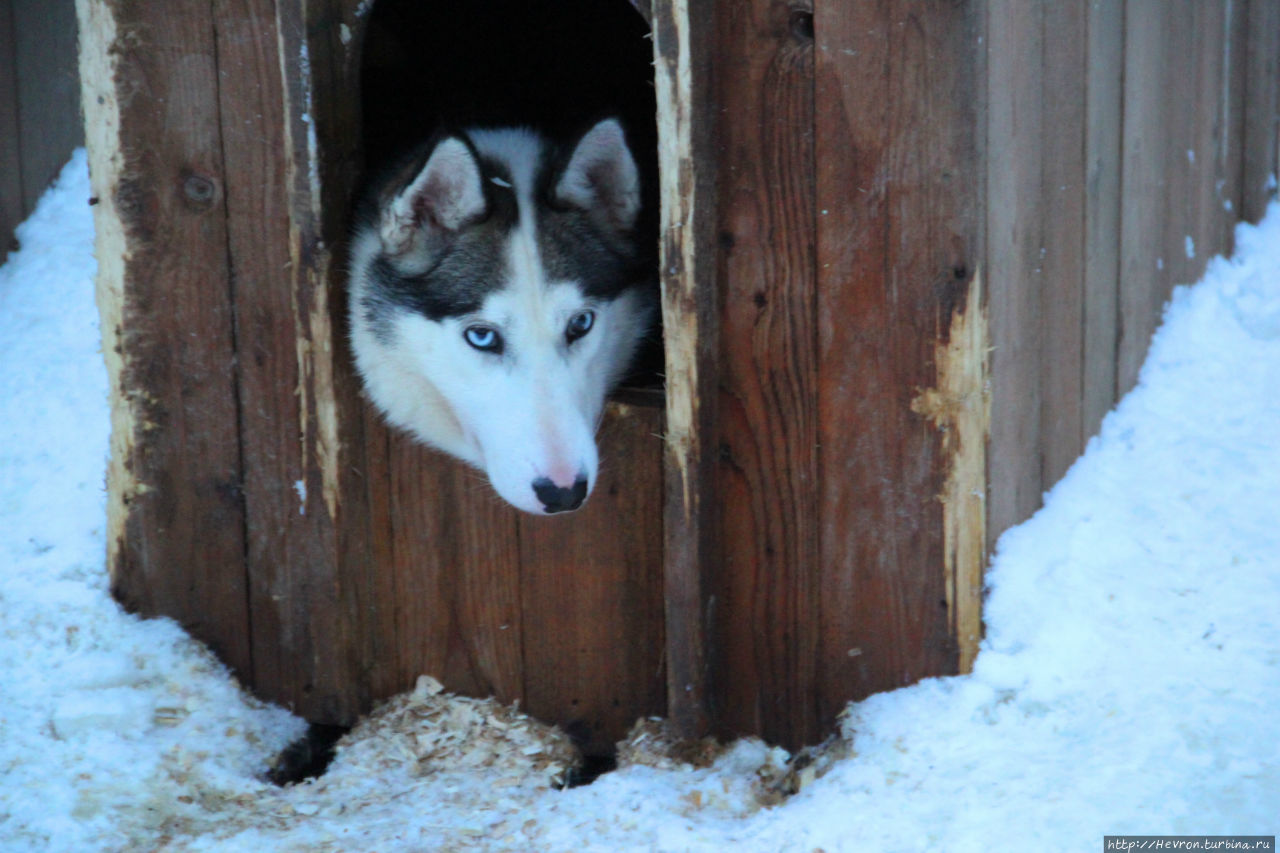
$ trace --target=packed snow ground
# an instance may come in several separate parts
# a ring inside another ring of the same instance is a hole
[[[536,744],[513,737],[478,705],[440,704],[429,683],[364,728],[319,782],[279,790],[261,779],[271,759],[305,728],[300,720],[244,696],[214,659],[171,622],[125,616],[108,596],[104,564],[104,465],[109,441],[105,372],[99,355],[88,182],[81,151],[18,234],[23,246],[0,271],[0,851],[239,850],[633,849],[771,851],[1097,849],[1104,833],[1276,834],[1280,820],[1280,203],[1259,227],[1239,227],[1235,259],[1214,259],[1201,284],[1176,291],[1135,391],[1127,396],[1035,517],[1002,537],[988,575],[987,636],[972,676],[931,680],[850,706],[843,732],[849,754],[781,805],[762,806],[757,775],[784,757],[756,742],[738,743],[708,768],[630,766],[568,792],[549,789]],[[454,761],[435,762],[442,744],[461,744]],[[483,740],[489,753],[465,752]]]

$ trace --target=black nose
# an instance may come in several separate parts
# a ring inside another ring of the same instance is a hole
[[[574,510],[581,506],[587,494],[587,481],[585,477],[579,476],[571,488],[559,487],[549,479],[544,477],[533,481],[532,486],[536,496],[549,514]]]

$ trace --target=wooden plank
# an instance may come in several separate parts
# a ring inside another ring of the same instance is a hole
[[[386,526],[391,516],[385,500],[375,513],[374,495],[386,495],[390,477],[374,480],[370,472],[387,458],[387,437],[368,412],[352,363],[346,317],[345,251],[349,211],[361,170],[361,103],[349,94],[359,89],[359,59],[368,7],[359,0],[296,0],[275,5],[282,55],[297,63],[284,78],[286,101],[285,128],[289,146],[291,215],[290,250],[295,292],[299,293],[297,338],[310,344],[299,349],[298,362],[309,385],[306,413],[311,443],[307,495],[320,498],[313,506],[328,513],[337,558],[332,583],[337,610],[330,623],[341,636],[330,643],[340,653],[345,680],[329,682],[340,699],[331,702],[321,696],[312,708],[332,707],[336,715],[320,722],[349,723],[378,699],[409,688],[420,671],[401,679],[388,678],[399,638],[393,633],[395,621],[380,619],[394,604],[373,594],[386,582],[392,562],[373,559],[390,544]]]
[[[1264,215],[1268,201],[1275,196],[1274,182],[1280,170],[1280,37],[1280,0],[1248,0],[1245,13],[1247,34],[1244,80],[1244,121],[1241,218],[1254,223]]]
[[[393,587],[376,597],[389,619],[372,627],[385,644],[396,650],[394,681],[386,686],[394,690],[405,690],[419,674],[431,674],[453,692],[481,696],[494,695],[507,702],[523,697],[522,636],[520,589],[520,561],[517,512],[493,496],[484,475],[416,444],[405,435],[392,435],[388,479],[391,492],[390,527],[381,533],[391,540],[393,563],[378,566],[378,572],[391,574]]]
[[[298,225],[309,230],[310,210],[296,210],[293,177],[315,157],[304,138],[298,151],[289,130],[289,111],[306,112],[306,105],[287,100],[282,73],[306,80],[299,56],[303,33],[295,27],[277,30],[276,4],[267,0],[216,0],[213,4],[220,76],[219,95],[227,174],[228,249],[233,275],[239,378],[240,423],[248,529],[247,560],[257,693],[318,721],[350,720],[360,709],[353,697],[357,673],[351,671],[336,572],[332,505],[326,498],[324,452],[332,440],[325,437],[322,408],[332,393],[315,368],[329,345],[326,317],[316,320],[324,302],[315,273],[326,261],[320,253],[304,250],[293,237]]]
[[[1233,247],[1233,233],[1242,201],[1242,141],[1244,137],[1244,75],[1246,59],[1245,25],[1247,21],[1247,7],[1232,0],[1220,0],[1216,3],[1197,3],[1195,8],[1201,19],[1194,21],[1193,42],[1196,89],[1190,106],[1194,106],[1189,126],[1191,150],[1196,152],[1187,201],[1190,207],[1188,230],[1183,237],[1185,255],[1185,236],[1191,236],[1194,243],[1194,257],[1186,276],[1174,283],[1193,283],[1201,277],[1209,260],[1216,254],[1230,254]]]
[[[713,582],[716,607],[712,639],[717,725],[727,734],[758,733],[768,740],[794,746],[820,738],[814,697],[817,689],[818,599],[816,361],[813,124],[813,20],[810,6],[763,1],[722,3],[716,20],[717,101],[723,108],[718,134],[721,169],[718,188],[719,272],[721,304],[718,495],[722,506],[720,536],[723,567]]]
[[[82,144],[84,139],[80,108],[80,87],[77,69],[77,32],[75,0],[12,0],[14,35],[14,58],[18,87],[19,133],[21,137],[21,167],[23,175],[23,210],[30,213],[41,195],[65,164],[73,149]]]
[[[1102,419],[1116,402],[1116,351],[1118,298],[1120,282],[1121,138],[1124,56],[1124,0],[1092,0],[1088,7],[1085,137],[1087,179],[1085,201],[1083,377],[1082,382],[1082,432],[1086,438],[1098,432]]]
[[[585,508],[569,516],[546,518],[521,516],[519,534],[522,564],[524,708],[536,717],[559,724],[576,737],[588,754],[610,754],[638,717],[665,713],[662,576],[662,408],[612,403],[600,432],[600,477]]]
[[[1122,283],[1117,383],[1120,394],[1133,385],[1172,286],[1196,281],[1213,253],[1229,250],[1234,207],[1239,203],[1240,152],[1238,143],[1243,133],[1239,101],[1243,94],[1242,81],[1232,69],[1243,60],[1237,8],[1232,2],[1130,0],[1126,10],[1126,66],[1124,114],[1124,208],[1122,220]]]
[[[13,0],[0,0],[0,258],[7,254],[13,244],[13,230],[22,220],[24,216],[17,101],[17,80],[13,22]]]
[[[716,505],[713,431],[716,415],[718,306],[714,261],[716,149],[712,146],[715,120],[711,71],[712,51],[701,48],[712,43],[712,6],[681,0],[654,0],[652,13],[659,136],[661,286],[666,368],[666,413],[664,527],[664,606],[666,631],[667,715],[677,735],[696,738],[708,731],[707,630],[704,618],[711,601],[704,576],[715,564]]]
[[[1041,194],[1044,82],[1043,5],[1011,0],[992,0],[987,11],[988,79],[986,230],[992,353],[992,412],[989,463],[989,536],[992,543],[1008,527],[1026,518],[1039,506],[1044,485],[1042,460],[1041,319],[1043,315],[1041,261],[1043,208]]]
[[[1041,258],[1038,277],[1042,290],[1040,324],[1041,443],[1042,447],[1040,480],[1044,489],[1051,487],[1084,450],[1084,378],[1086,153],[1088,6],[1085,0],[1044,4],[1041,43],[1043,50],[1041,172]]]
[[[1165,70],[1168,63],[1165,3],[1146,0],[1127,0],[1125,11],[1125,55],[1121,232],[1121,283],[1117,335],[1117,399],[1135,384],[1167,286],[1167,273],[1176,259],[1165,258],[1164,223],[1169,213],[1166,209],[1166,153],[1173,141],[1166,136],[1170,121],[1167,115],[1173,94],[1166,87]],[[1185,158],[1185,147],[1180,153]]]
[[[982,243],[980,151],[981,9],[973,5],[901,1],[872,4],[817,4],[816,159],[817,170],[819,434],[821,445],[820,673],[819,718],[827,726],[848,700],[960,668],[963,644],[975,645],[972,605],[978,590],[962,588],[980,570],[983,553],[981,497],[961,505],[948,502],[960,483],[981,495],[986,338],[976,281]],[[949,521],[968,522],[968,535],[948,537]],[[961,456],[978,465],[963,474],[956,464]]]
[[[212,20],[208,3],[195,0],[159,6],[102,0],[79,0],[78,13],[85,39],[81,63],[94,195],[99,302],[112,397],[112,451],[108,474],[108,560],[114,593],[131,610],[174,617],[241,675],[252,676],[245,578],[244,522],[237,420],[231,298],[223,195],[224,181]]]

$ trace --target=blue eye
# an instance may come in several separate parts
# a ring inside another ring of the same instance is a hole
[[[594,311],[586,310],[575,314],[568,322],[565,333],[567,342],[572,343],[587,334],[593,326],[595,317]]]
[[[464,338],[469,345],[478,350],[497,354],[502,352],[503,344],[500,334],[490,326],[468,326],[464,331]]]

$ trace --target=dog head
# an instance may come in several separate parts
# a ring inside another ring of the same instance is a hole
[[[425,442],[483,470],[500,496],[526,512],[545,514],[577,509],[594,487],[599,463],[594,437],[607,394],[626,369],[653,316],[651,273],[640,260],[633,238],[640,200],[637,168],[619,123],[608,119],[594,126],[569,149],[559,153],[540,137],[525,130],[484,130],[442,136],[386,185],[353,242],[351,304],[353,349],[368,395],[390,420]]]

